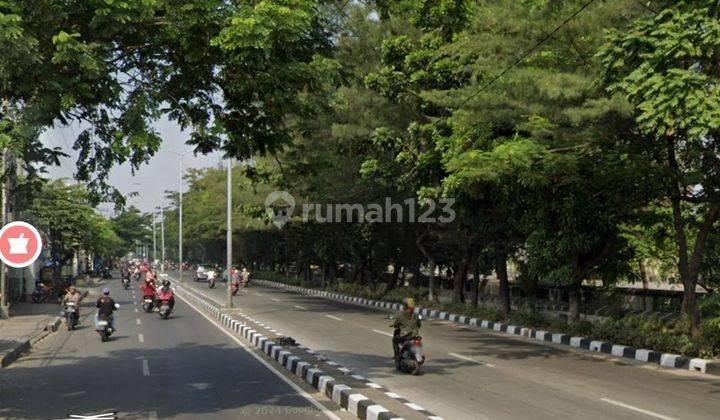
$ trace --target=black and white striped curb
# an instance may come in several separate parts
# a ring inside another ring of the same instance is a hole
[[[181,296],[191,301],[231,330],[239,334],[254,347],[259,349],[266,355],[280,364],[288,371],[298,377],[360,419],[367,420],[403,420],[382,406],[375,403],[370,399],[353,388],[341,383],[331,376],[317,367],[315,363],[308,362],[246,324],[221,311],[219,307],[209,303],[181,287],[175,286],[176,291],[185,292]],[[426,410],[419,406],[408,402],[407,406],[414,409],[419,407],[418,414],[425,414]],[[441,418],[433,416],[434,420],[441,420]],[[357,380],[357,375],[352,377]],[[309,350],[303,346],[303,350]]]
[[[556,333],[464,316],[427,308],[415,308],[415,312],[424,316],[509,334],[519,335],[540,341],[566,345],[573,347],[612,355],[618,357],[632,359],[642,362],[657,364],[665,368],[683,369],[706,374],[720,375],[720,361],[697,358],[687,358],[678,354],[663,353],[647,349],[636,349],[631,347],[583,337],[573,337],[567,334]],[[314,289],[305,288],[267,280],[254,280],[255,283],[265,286],[283,289],[305,294],[315,295],[330,299],[383,309],[402,310],[401,304],[356,297]]]

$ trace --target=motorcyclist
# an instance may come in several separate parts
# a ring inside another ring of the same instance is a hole
[[[230,275],[231,281],[231,291],[233,295],[237,294],[238,291],[241,283],[241,280],[240,273],[237,268],[233,268]]]
[[[242,283],[246,286],[248,285],[250,277],[250,273],[247,267],[243,267],[241,274]]]
[[[69,302],[75,302],[75,310],[77,318],[79,321],[80,311],[80,303],[83,299],[83,295],[72,285],[68,289],[68,291],[62,299],[60,303],[64,306]]]
[[[153,279],[146,277],[145,281],[141,284],[140,288],[143,295],[143,299],[150,299],[154,301],[155,294],[157,289],[156,285]]]
[[[158,302],[166,301],[167,300],[169,304],[171,312],[175,302],[173,290],[170,286],[170,280],[164,279],[160,288],[157,289],[156,294]]]
[[[98,309],[96,316],[96,324],[99,319],[104,318],[108,320],[110,327],[113,331],[117,331],[115,325],[114,318],[113,314],[116,309],[116,304],[114,300],[110,297],[110,289],[106,287],[102,291],[102,296],[97,299],[96,306]]]
[[[400,365],[401,350],[406,341],[419,335],[419,332],[421,325],[419,316],[414,311],[415,307],[413,298],[407,298],[403,300],[404,308],[397,316],[391,327],[395,328],[392,340],[395,364],[398,369]]]

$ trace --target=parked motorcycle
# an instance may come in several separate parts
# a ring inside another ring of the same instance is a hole
[[[163,319],[168,319],[169,315],[170,315],[171,311],[170,305],[168,300],[162,300],[160,304],[159,305],[159,316]]]
[[[64,315],[66,319],[66,323],[68,331],[74,330],[78,323],[78,311],[76,302],[69,301],[65,303]]]
[[[148,313],[152,312],[152,311],[154,307],[153,299],[149,297],[145,296],[143,302],[143,308],[144,312]]]
[[[404,343],[400,344],[401,348],[400,350],[401,355],[398,366],[395,366],[401,371],[414,375],[418,375],[425,360],[425,357],[422,350],[422,337],[418,336],[407,340]]]

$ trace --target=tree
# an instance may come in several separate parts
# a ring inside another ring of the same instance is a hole
[[[632,106],[637,127],[645,137],[642,141],[648,157],[656,162],[663,170],[662,184],[666,202],[672,209],[674,234],[678,258],[678,271],[684,287],[683,312],[690,317],[693,337],[699,337],[700,314],[695,291],[709,238],[714,232],[714,226],[720,214],[720,159],[717,152],[720,147],[720,89],[718,85],[717,63],[720,58],[720,23],[717,18],[720,9],[715,1],[682,1],[670,5],[652,17],[636,20],[628,32],[612,31],[608,34],[607,43],[599,53],[604,69],[604,81],[609,93],[624,96]],[[698,216],[698,227],[693,236],[689,237],[694,212]],[[693,204],[688,214],[683,203]]]

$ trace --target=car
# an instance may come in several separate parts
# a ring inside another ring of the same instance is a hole
[[[207,268],[203,266],[198,266],[197,270],[195,272],[195,282],[206,281],[204,282],[208,281],[209,276],[212,275],[214,276],[214,269],[210,268]]]

